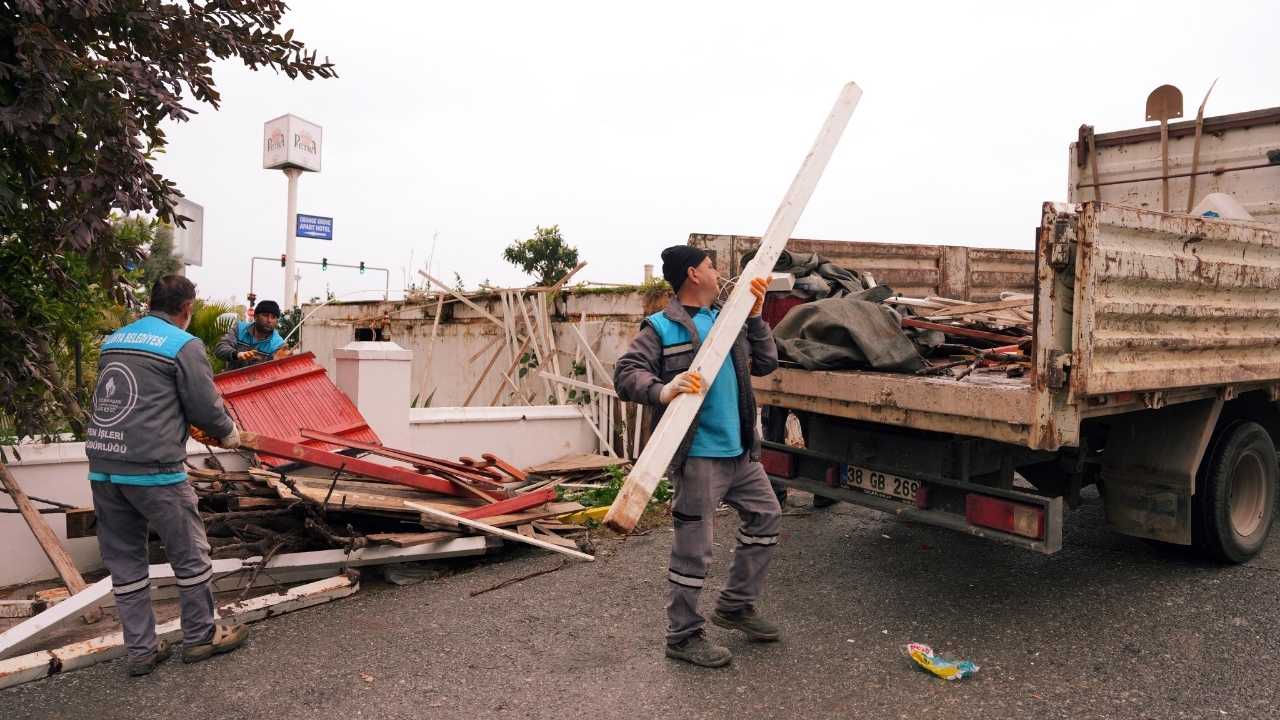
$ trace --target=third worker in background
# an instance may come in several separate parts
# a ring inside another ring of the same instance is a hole
[[[232,325],[215,347],[214,354],[225,362],[228,369],[237,369],[268,361],[289,354],[285,342],[276,329],[281,313],[279,305],[273,300],[264,300],[255,305],[253,321],[239,321]]]
[[[761,616],[755,605],[763,589],[767,568],[778,539],[781,510],[761,463],[756,404],[749,377],[767,375],[777,367],[777,348],[761,313],[768,280],[759,277],[750,281],[755,304],[744,326],[737,330],[733,347],[715,377],[710,380],[689,369],[695,356],[719,317],[719,276],[708,254],[692,246],[673,246],[662,252],[663,273],[676,295],[665,309],[646,318],[628,350],[616,363],[615,384],[621,399],[653,406],[655,425],[668,405],[682,393],[706,393],[700,410],[667,471],[674,488],[672,511],[675,531],[668,574],[669,590],[666,656],[701,666],[718,668],[731,662],[731,650],[706,638],[703,619],[697,603],[712,559],[715,510],[722,501],[735,509],[740,517],[732,563],[712,617],[713,624],[742,632],[752,641],[777,641],[781,631]]]

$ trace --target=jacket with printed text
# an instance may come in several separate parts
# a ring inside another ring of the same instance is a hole
[[[189,424],[217,439],[228,436],[235,427],[213,383],[213,375],[202,341],[171,323],[165,314],[153,313],[112,333],[102,347],[85,444],[91,472],[108,474],[141,475],[184,471]]]

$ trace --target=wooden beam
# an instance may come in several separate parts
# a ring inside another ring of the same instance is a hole
[[[554,488],[545,488],[545,489],[519,495],[459,513],[460,516],[473,519],[520,512],[555,500],[556,492]]]
[[[320,441],[346,448],[360,450],[384,457],[415,465],[428,467],[447,474],[455,474],[461,477],[494,484],[501,480],[501,476],[495,472],[468,466],[460,463],[366,442],[309,429],[300,429],[301,437]]]
[[[419,274],[446,292],[501,328],[505,329],[502,321],[491,314],[472,301],[434,277],[422,270],[418,270]]]
[[[54,567],[72,596],[85,590],[88,586],[72,559],[55,534],[10,472],[6,464],[0,462],[0,482],[20,512],[30,529],[35,539]],[[88,607],[82,617],[86,623],[94,623],[101,619],[101,611],[94,607]]]
[[[981,314],[993,311],[1030,307],[1034,301],[1030,298],[963,305],[957,305],[949,306],[944,309],[933,311],[926,313],[930,319],[975,314]]]
[[[504,348],[499,346],[488,362],[474,385],[464,400],[463,407],[469,406],[469,404],[488,376],[498,359],[502,355]],[[500,338],[495,338],[495,346],[497,341]]]
[[[240,432],[241,446],[266,454],[333,470],[337,470],[445,495],[459,496],[465,493],[445,478],[418,473],[407,469],[377,464],[366,460],[340,455],[252,432]]]
[[[532,338],[531,336],[525,338],[516,352],[515,357],[511,364],[503,374],[508,383],[514,387],[517,397],[522,397],[522,391],[509,376],[514,372],[530,343]],[[500,386],[491,400],[490,406],[496,406],[502,394],[502,387]]]
[[[498,537],[531,545],[586,561],[594,561],[593,556],[578,551],[565,548],[533,538],[526,537],[517,533],[439,510],[425,503],[407,502],[406,505],[435,518],[448,521],[467,526]]]
[[[818,182],[862,94],[861,89],[852,81],[843,87],[834,106],[762,238],[757,253],[745,269],[720,311],[718,319],[704,340],[690,367],[709,382],[715,378],[748,317],[754,303],[749,280],[756,277],[768,277],[785,246]],[[607,526],[618,532],[630,532],[641,517],[655,488],[667,469],[688,429],[694,421],[703,401],[702,394],[680,394],[667,408],[646,447],[634,466],[604,521]]]
[[[115,632],[95,638],[67,645],[48,651],[39,651],[0,662],[0,689],[6,688],[59,673],[72,671],[124,656],[126,651],[122,632]],[[282,592],[261,596],[218,608],[220,617],[239,622],[254,622],[351,595],[359,589],[358,581],[345,575],[294,587]],[[158,637],[172,643],[181,641],[181,624],[179,618],[156,626]]]
[[[618,397],[616,391],[611,389],[585,382],[559,376],[553,373],[545,371],[540,371],[541,376],[551,381],[579,389],[615,398]]]
[[[1030,336],[1013,336],[931,322],[910,318],[902,318],[902,326],[907,327],[938,331],[957,336],[986,340],[1003,344],[1017,344],[1030,340]]]

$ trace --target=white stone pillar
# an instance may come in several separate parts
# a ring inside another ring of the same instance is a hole
[[[413,353],[393,342],[355,341],[333,351],[336,368],[336,384],[354,403],[384,445],[401,449],[409,449],[409,412],[411,400],[411,364]]]

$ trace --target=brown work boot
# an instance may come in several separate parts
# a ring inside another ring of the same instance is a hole
[[[666,644],[666,656],[699,666],[713,668],[728,665],[732,660],[732,653],[728,648],[717,645],[708,640],[702,630],[698,630],[694,634],[675,644]]]
[[[712,616],[712,622],[720,627],[745,632],[749,641],[764,642],[771,642],[779,640],[781,636],[779,629],[771,623],[760,617],[753,607],[748,606],[734,612],[717,609]]]
[[[143,659],[139,660],[129,659],[127,666],[127,672],[129,676],[136,677],[148,675],[155,670],[158,665],[170,657],[173,648],[166,640],[160,639],[155,652]]]
[[[199,662],[215,655],[229,652],[241,646],[249,635],[249,629],[246,625],[240,624],[229,625],[215,624],[210,640],[202,644],[190,646],[184,646],[182,654],[182,662],[187,663]]]

